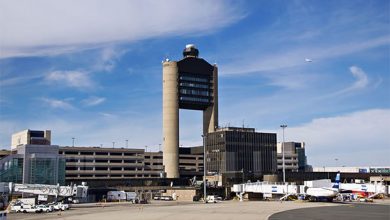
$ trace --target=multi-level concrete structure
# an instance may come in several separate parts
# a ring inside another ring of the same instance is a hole
[[[286,142],[284,143],[285,165],[285,170],[289,170],[294,172],[301,171],[305,171],[305,170],[307,166],[307,158],[305,152],[305,143],[303,142]],[[278,168],[278,170],[282,170],[283,166],[282,162],[283,160],[282,143],[278,143],[277,146]]]
[[[142,149],[111,148],[91,147],[60,147],[59,154],[65,157],[66,161],[66,180],[69,182],[74,181],[105,180],[138,179],[160,178],[164,177],[163,160],[163,152],[146,152]],[[181,148],[179,154],[179,164],[180,174],[184,176],[190,177],[201,174],[203,170],[203,156],[202,152],[196,152],[197,148]]]
[[[192,44],[186,46],[183,52],[184,59],[177,61],[169,61],[168,59],[163,62],[163,148],[164,156],[163,163],[165,167],[166,174],[168,178],[179,178],[179,109],[199,110],[203,111],[203,135],[214,131],[218,126],[218,69],[216,65],[212,65],[203,59],[198,57],[200,51]]]
[[[41,131],[35,130],[31,130],[27,129],[29,130],[24,130],[19,132],[12,135],[11,146],[11,150],[15,150],[17,146],[32,144],[33,145],[50,145],[51,143],[51,131],[49,130]]]

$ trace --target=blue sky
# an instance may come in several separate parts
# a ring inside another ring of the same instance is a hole
[[[130,147],[157,150],[162,138],[162,70],[161,61],[166,58],[177,60],[182,59],[182,51],[186,44],[194,43],[200,51],[200,56],[219,66],[219,120],[221,126],[248,126],[264,132],[276,132],[281,140],[280,124],[287,124],[286,141],[306,141],[308,162],[315,166],[368,166],[389,166],[390,142],[390,69],[390,1],[222,1],[101,1],[96,0],[76,1],[0,1],[0,148],[9,148],[12,133],[25,129],[52,129],[52,143],[60,145],[71,145],[73,136],[77,146],[109,146],[123,147],[128,139]],[[202,112],[181,110],[180,115],[180,144],[184,146],[201,145]]]

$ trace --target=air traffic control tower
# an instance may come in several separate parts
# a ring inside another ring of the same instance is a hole
[[[183,59],[179,61],[169,61],[168,59],[163,62],[163,163],[167,178],[179,178],[179,109],[198,110],[203,111],[203,134],[214,132],[218,125],[218,69],[216,65],[212,65],[203,59],[198,57],[199,52],[195,45],[188,44],[183,52]]]

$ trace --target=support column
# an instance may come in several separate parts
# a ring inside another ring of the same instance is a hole
[[[203,135],[206,135],[207,133],[214,132],[218,126],[218,69],[216,65],[214,65],[213,76],[213,82],[212,86],[213,92],[212,91],[213,101],[213,105],[209,106],[203,113]]]
[[[165,168],[166,176],[168,178],[179,178],[179,111],[178,88],[178,70],[177,63],[168,61],[163,63],[163,164]]]

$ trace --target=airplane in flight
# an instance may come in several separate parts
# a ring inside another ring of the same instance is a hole
[[[335,182],[331,188],[329,187],[320,187],[322,188],[311,187],[307,188],[306,193],[309,197],[309,200],[312,201],[321,201],[325,200],[329,202],[332,202],[335,197],[340,193],[340,173],[337,173],[335,180]]]
[[[305,58],[305,62],[312,62],[314,60],[307,58]]]

